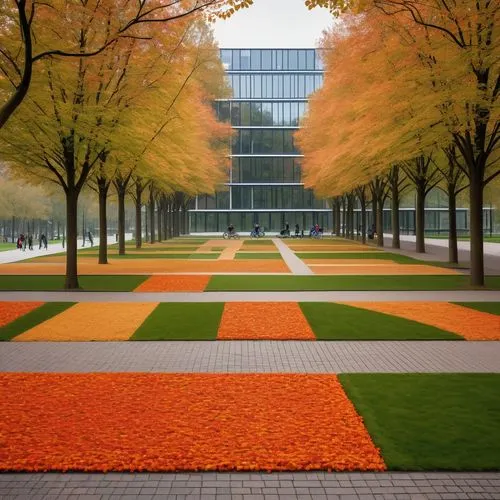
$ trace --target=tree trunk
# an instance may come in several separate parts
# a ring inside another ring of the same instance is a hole
[[[149,210],[150,212],[150,242],[151,244],[155,243],[155,206],[154,193],[152,188],[150,188]]]
[[[12,243],[15,243],[15,216],[12,216],[12,224],[11,231],[12,239]]]
[[[378,234],[379,231],[377,226],[378,224],[378,215],[377,217],[378,209],[378,202],[377,198],[375,194],[373,194],[372,197],[372,222],[375,226],[375,232]]]
[[[135,238],[136,244],[136,248],[142,248],[142,200],[141,200],[143,188],[140,180],[138,179],[136,182],[136,192],[135,203],[136,225]]]
[[[377,238],[377,247],[384,247],[383,221],[383,213],[384,205],[383,200],[378,199],[377,202],[376,224]]]
[[[78,289],[79,287],[77,269],[77,215],[78,193],[75,189],[70,187],[66,193],[66,209],[67,231],[66,271],[64,289]]]
[[[362,244],[366,244],[366,213],[366,200],[365,196],[360,196],[359,199],[360,199],[361,211],[361,236]]]
[[[391,195],[392,199],[391,206],[391,214],[392,236],[392,248],[400,249],[400,228],[399,207],[400,203],[399,198],[399,190],[398,181],[396,178],[396,182],[391,182]]]
[[[125,255],[125,200],[126,188],[122,186],[116,186],[117,193],[118,197],[118,231],[119,255]]]
[[[341,202],[338,196],[335,200],[335,210],[336,214],[335,225],[335,233],[337,237],[341,237]]]
[[[458,263],[458,248],[457,233],[456,210],[456,187],[454,183],[448,183],[448,198],[449,230],[448,244],[449,248],[449,263]]]
[[[422,182],[418,182],[416,185],[416,251],[418,253],[425,253],[425,184]]]
[[[158,242],[161,243],[164,238],[163,229],[162,219],[163,213],[163,205],[160,196],[157,202],[157,216],[158,238]]]
[[[469,198],[470,204],[470,249],[471,285],[476,286],[484,286],[484,267],[483,244],[483,190],[482,169],[476,168],[469,168],[470,178],[470,184]]]
[[[98,264],[108,264],[107,255],[107,200],[109,185],[109,181],[103,178],[98,178],[97,182],[98,186],[99,208],[99,257]]]
[[[346,213],[346,198],[344,195],[342,198],[342,218],[341,231],[342,237],[346,238],[346,218],[347,220]]]

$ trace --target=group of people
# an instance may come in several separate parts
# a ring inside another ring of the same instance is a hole
[[[318,236],[323,233],[323,229],[317,223],[311,227],[309,235],[311,237]],[[251,236],[256,237],[262,235],[262,231],[258,222],[254,222],[254,227],[251,233]],[[290,237],[290,225],[286,221],[284,229],[280,230],[280,235],[284,237]],[[301,231],[298,222],[295,225],[295,237],[299,238],[304,236],[304,230]],[[230,237],[236,234],[234,226],[231,222],[227,228],[227,232]]]
[[[34,250],[33,245],[33,236],[31,235],[25,236],[22,232],[17,239],[17,248],[25,251],[27,245],[29,250]],[[42,232],[39,239],[39,249],[43,248],[46,249],[48,248],[48,244],[46,236]]]

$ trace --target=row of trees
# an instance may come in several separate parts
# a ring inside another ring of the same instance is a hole
[[[66,208],[67,240],[67,268],[65,288],[78,288],[76,239],[78,198],[84,189],[93,189],[99,198],[100,228],[100,263],[107,263],[106,202],[112,186],[118,197],[119,251],[125,253],[125,196],[131,192],[137,208],[137,246],[141,245],[141,210],[144,202],[150,205],[150,232],[154,234],[154,207],[158,206],[164,222],[157,226],[165,231],[181,223],[189,197],[197,193],[211,193],[226,177],[230,127],[217,121],[211,103],[215,97],[222,97],[228,93],[216,45],[204,18],[197,14],[199,9],[184,10],[182,2],[172,2],[158,10],[149,9],[147,21],[126,29],[127,36],[116,37],[117,23],[127,19],[129,2],[123,2],[124,12],[117,11],[119,2],[84,2],[85,9],[72,9],[73,1],[63,0],[53,4],[45,19],[38,19],[37,32],[43,34],[35,41],[41,48],[66,41],[75,42],[77,57],[54,56],[42,58],[37,71],[31,74],[29,93],[2,128],[0,138],[1,159],[7,164],[10,175],[31,183],[36,179],[53,184],[64,193]],[[1,27],[13,34],[21,27],[13,22]],[[14,53],[16,39],[5,40],[9,53]],[[36,15],[41,4],[32,3],[31,15]],[[149,2],[139,2],[144,10]]]
[[[370,198],[377,214],[378,244],[383,245],[382,210],[385,199],[392,198],[393,246],[399,247],[399,199],[403,190],[413,187],[416,192],[417,252],[424,252],[424,201],[429,191],[438,185],[448,193],[450,208],[450,260],[456,261],[456,195],[466,188],[469,193],[471,244],[471,280],[473,285],[484,285],[482,212],[484,188],[500,174],[499,153],[500,130],[499,109],[500,78],[498,21],[500,6],[488,0],[447,2],[439,0],[377,0],[361,2],[310,1],[342,11],[351,5],[362,13],[343,16],[343,27],[325,34],[322,44],[326,73],[324,87],[311,99],[309,113],[297,138],[305,157],[303,164],[305,183],[322,196],[334,198],[334,207],[338,207],[343,194],[349,207],[357,196],[363,211]]]

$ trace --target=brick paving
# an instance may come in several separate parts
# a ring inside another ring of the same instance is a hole
[[[426,373],[451,373],[458,372],[481,373],[500,373],[500,342],[430,341],[241,341],[151,341],[147,342],[28,342],[22,343],[10,342],[0,343],[0,370],[7,372],[167,372],[270,373],[274,372],[293,373],[346,373],[350,372],[395,373],[413,372]]]
[[[83,500],[98,499],[144,500],[165,498],[174,499],[227,500],[289,500],[293,499],[308,500],[421,500],[498,499],[500,494],[500,473],[489,472],[467,473],[449,473],[443,472],[421,473],[350,473],[300,472],[296,473],[187,473],[180,474],[148,473],[118,473],[96,474],[74,473],[60,474],[56,473],[44,474],[0,474],[0,498],[5,500],[16,499],[65,499],[74,498]]]

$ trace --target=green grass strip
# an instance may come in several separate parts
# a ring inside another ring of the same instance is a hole
[[[380,447],[384,459],[389,468],[395,470],[498,470],[500,453],[500,401],[499,394],[500,374],[441,374],[340,374],[339,378],[347,394],[364,420],[366,426],[376,446]]]
[[[300,252],[296,253],[297,257],[304,259],[347,259],[362,260],[366,259],[389,260],[399,263],[418,264],[427,264],[427,262],[417,260],[407,256],[388,252],[372,252],[369,251],[365,252],[343,252],[321,253],[314,253]]]
[[[295,276],[285,275],[253,276],[249,275],[243,276],[213,275],[207,286],[206,291],[305,291],[328,290],[348,291],[379,290],[464,290],[477,289],[470,286],[470,277],[465,275],[435,276],[330,276]],[[486,289],[500,290],[500,276],[487,276],[485,279]]]
[[[160,303],[133,335],[130,340],[212,340],[216,338],[223,309],[225,303]]]
[[[64,290],[65,276],[46,275],[42,276],[10,275],[0,275],[0,290],[19,291],[43,291]],[[146,280],[149,276],[137,275],[85,275],[79,277],[79,284],[82,289],[88,291],[132,291],[141,283]]]
[[[282,258],[280,253],[276,252],[268,253],[264,252],[258,253],[254,253],[238,252],[234,255],[236,260],[240,260],[266,259],[273,260],[271,259],[281,260]]]
[[[496,315],[500,315],[500,302],[458,302],[456,304],[479,311],[488,313]]]
[[[42,305],[36,309],[22,316],[10,323],[0,328],[0,341],[7,341],[24,332],[45,321],[71,307],[75,303],[69,302],[50,302]]]
[[[243,241],[243,245],[247,246],[260,245],[268,245],[273,244],[271,239],[269,238],[257,238],[255,239],[251,239],[245,240]]]
[[[300,306],[318,340],[464,340],[461,336],[424,324],[390,315],[362,309],[341,304],[322,302],[302,302]]]

